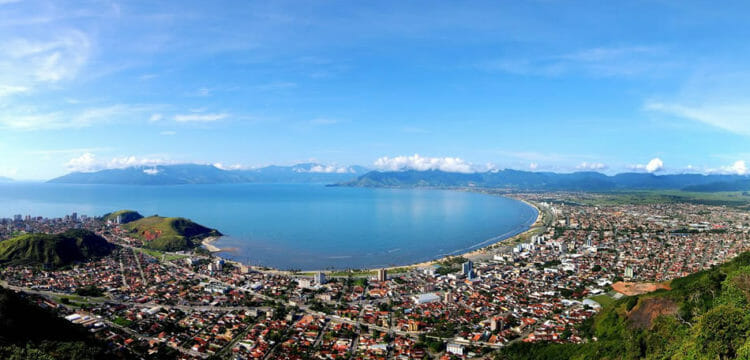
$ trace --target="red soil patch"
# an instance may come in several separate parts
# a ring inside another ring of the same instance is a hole
[[[660,289],[671,290],[668,284],[662,283],[640,283],[626,282],[620,281],[612,284],[612,288],[616,291],[623,294],[627,296],[632,296],[639,295],[655,291]]]
[[[677,305],[673,300],[662,297],[641,299],[636,307],[635,307],[629,312],[628,317],[632,326],[643,329],[646,328],[651,328],[654,320],[658,317],[664,315],[675,315],[678,309]]]

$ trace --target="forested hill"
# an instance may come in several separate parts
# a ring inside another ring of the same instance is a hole
[[[583,325],[583,333],[589,337],[589,342],[582,344],[562,344],[518,343],[501,350],[496,359],[510,360],[555,359],[750,359],[750,252],[745,252],[726,264],[670,281],[671,290],[661,290],[653,293],[624,298],[606,307],[594,318]]]
[[[96,234],[88,230],[72,229],[59,234],[26,234],[0,242],[0,264],[28,265],[52,268],[62,267],[75,263],[84,262],[107,255],[116,247]]]
[[[127,230],[131,236],[143,240],[144,246],[153,249],[163,251],[178,251],[189,250],[197,246],[202,239],[213,236],[221,236],[222,234],[217,230],[206,227],[196,223],[188,219],[176,217],[163,217],[154,215],[154,216],[140,218],[123,225],[123,228]]]

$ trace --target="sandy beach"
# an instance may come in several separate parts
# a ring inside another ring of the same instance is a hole
[[[464,257],[470,260],[474,260],[482,256],[487,254],[488,250],[496,245],[516,239],[520,237],[525,237],[530,232],[535,230],[541,224],[542,218],[542,212],[537,206],[525,200],[514,198],[513,199],[523,202],[537,210],[537,217],[535,220],[526,231],[520,233],[498,241],[468,252],[454,255],[447,256],[433,260],[410,265],[386,267],[386,270],[409,268],[415,268],[433,266],[450,258],[459,257]],[[378,269],[368,269],[374,271]]]
[[[223,250],[219,248],[212,244],[219,239],[217,238],[219,237],[208,237],[202,240],[202,246],[212,253],[221,251]]]

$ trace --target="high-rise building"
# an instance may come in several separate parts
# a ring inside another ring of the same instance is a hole
[[[387,281],[387,273],[386,269],[382,268],[378,270],[377,275],[377,280],[381,282]]]
[[[490,326],[492,332],[496,331],[501,330],[503,326],[501,317],[494,317],[490,319]]]
[[[470,260],[462,264],[462,272],[466,277],[471,278],[473,275],[473,262]]]
[[[314,275],[314,279],[317,284],[322,285],[326,283],[326,277],[324,273],[322,272],[318,272]]]
[[[624,278],[631,279],[634,277],[634,271],[633,267],[629,266],[625,267]]]

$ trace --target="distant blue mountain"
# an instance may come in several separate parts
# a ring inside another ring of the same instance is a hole
[[[374,171],[367,173],[355,180],[337,184],[341,186],[384,187],[479,187],[505,188],[517,190],[556,191],[598,191],[662,189],[686,189],[696,191],[718,191],[713,189],[729,189],[736,191],[750,189],[750,177],[738,175],[711,175],[689,174],[658,175],[647,173],[624,173],[610,176],[595,172],[556,173],[548,172],[532,172],[506,169],[506,170],[477,173],[452,173],[435,170],[425,171],[406,171],[384,172]]]
[[[344,167],[330,166],[313,163],[305,163],[291,166],[270,166],[248,170],[237,170],[250,182],[281,183],[331,183],[352,180],[370,171],[362,166],[352,166]]]
[[[54,183],[85,184],[116,184],[149,185],[248,183],[323,183],[341,186],[376,187],[484,187],[539,191],[600,191],[662,189],[680,189],[692,191],[750,191],[750,177],[739,175],[711,175],[689,174],[658,175],[647,173],[624,173],[610,176],[596,172],[555,173],[551,172],[535,172],[505,169],[507,170],[473,173],[457,173],[434,170],[422,171],[411,170],[387,172],[371,171],[359,166],[339,167],[310,163],[289,166],[269,166],[255,169],[233,170],[221,169],[211,165],[186,164],[174,165],[138,166],[121,169],[109,169],[93,172],[75,172],[48,181]]]
[[[0,183],[4,183],[13,182],[14,180],[10,178],[6,177],[4,177],[0,176]]]
[[[115,184],[148,185],[203,184],[238,183],[332,183],[352,180],[368,171],[360,166],[338,167],[309,163],[290,166],[270,166],[256,169],[244,170],[231,170],[221,169],[211,165],[186,164],[172,165],[137,166],[121,169],[108,169],[92,172],[75,172],[47,181],[51,183],[86,184]]]

